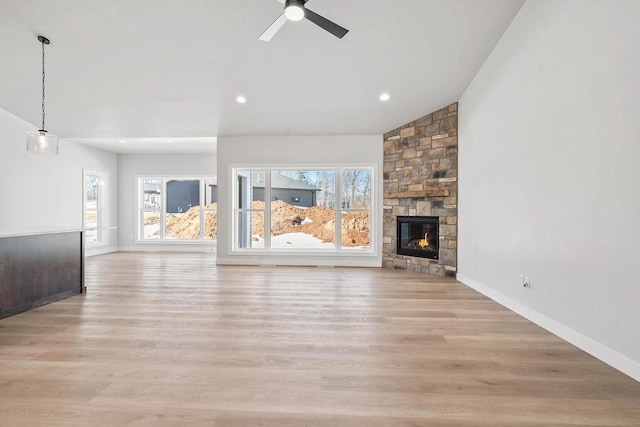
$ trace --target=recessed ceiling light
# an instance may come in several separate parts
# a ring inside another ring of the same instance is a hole
[[[243,104],[247,102],[247,99],[243,96],[241,95],[237,97],[236,100],[238,103]]]
[[[390,99],[390,95],[388,93],[384,93],[380,95],[379,99],[384,102],[388,101]]]
[[[166,143],[172,143],[175,142],[171,139],[168,139],[167,138]]]
[[[126,143],[126,140],[121,139],[117,141],[120,143]]]

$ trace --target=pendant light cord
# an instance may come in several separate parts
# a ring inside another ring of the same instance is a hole
[[[42,126],[41,130],[45,130],[45,43],[41,41],[42,47]]]

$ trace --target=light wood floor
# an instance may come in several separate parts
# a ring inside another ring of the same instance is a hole
[[[216,267],[214,257],[204,254],[159,254],[117,253],[86,259],[88,295],[75,297],[0,321],[0,426],[211,426],[316,427],[515,426],[640,426],[640,384],[457,282],[383,269]]]

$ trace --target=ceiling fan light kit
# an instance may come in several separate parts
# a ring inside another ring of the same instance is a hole
[[[45,128],[45,50],[44,46],[50,44],[50,40],[43,36],[36,37],[42,46],[42,127],[37,131],[33,131],[27,132],[27,151],[29,152],[45,154],[57,155],[59,150],[58,145],[58,137],[47,132]]]
[[[289,20],[294,21],[298,21],[302,20],[305,16],[304,7],[304,3],[300,0],[287,0],[285,4],[285,15]]]
[[[341,39],[348,33],[348,30],[316,13],[309,9],[305,5],[309,0],[277,0],[284,4],[284,12],[260,35],[259,40],[264,41],[270,41],[271,39],[288,20],[297,21],[301,20],[305,18],[337,37]]]

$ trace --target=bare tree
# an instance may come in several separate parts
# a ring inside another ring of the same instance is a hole
[[[369,207],[371,186],[370,183],[370,172],[366,170],[347,170],[342,173],[342,199],[345,204],[342,208],[361,209]]]
[[[370,173],[367,171],[363,171],[360,175],[356,185],[358,193],[362,194],[361,202],[358,207],[361,208],[368,208],[370,205],[370,194],[371,190],[370,179]]]
[[[320,171],[316,173],[317,178],[317,182],[313,183],[320,188],[320,193],[318,199],[318,205],[328,207],[333,207],[334,203],[335,194],[335,173],[332,171]]]

